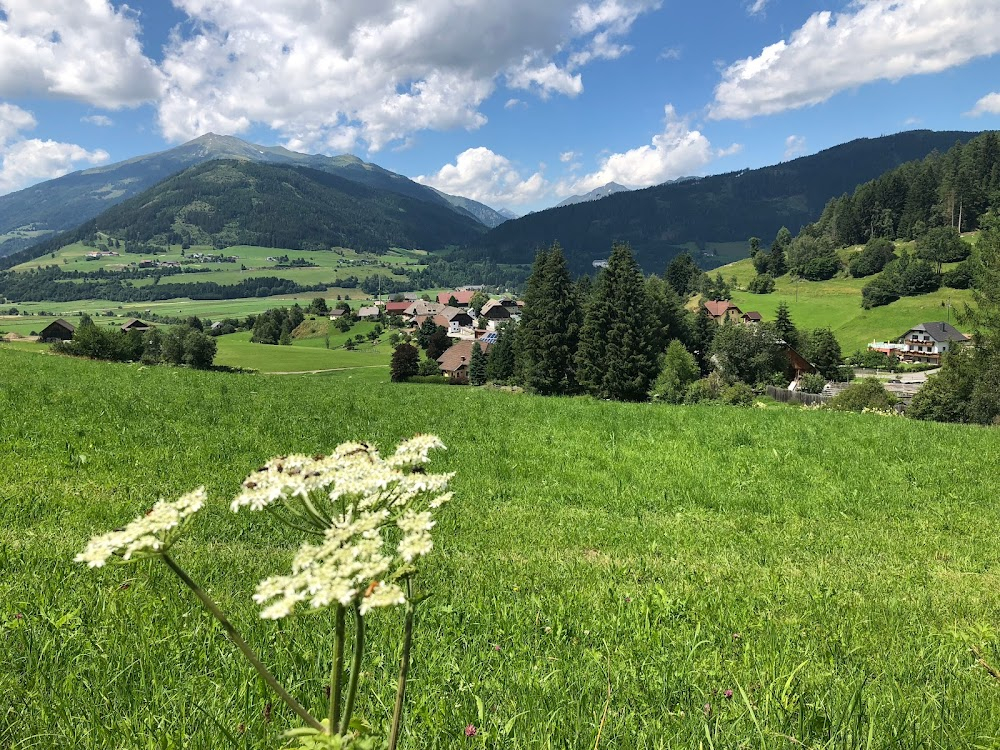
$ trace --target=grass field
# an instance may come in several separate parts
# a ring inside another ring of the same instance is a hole
[[[744,311],[757,310],[767,320],[773,320],[779,304],[785,302],[795,325],[809,329],[829,326],[836,335],[845,354],[849,354],[875,340],[883,341],[896,339],[913,326],[923,322],[944,321],[956,322],[956,311],[972,298],[967,290],[956,290],[943,287],[935,293],[913,297],[905,297],[889,305],[868,310],[861,308],[861,288],[873,278],[835,278],[824,282],[794,281],[787,275],[777,279],[775,292],[763,296],[744,292],[734,292],[731,299]],[[725,279],[735,276],[744,288],[755,274],[751,261],[747,259],[717,269]]]
[[[389,384],[386,377],[267,377],[95,363],[0,349],[0,427],[5,448],[0,525],[0,746],[8,750],[44,748],[275,748],[290,714],[272,701],[220,631],[165,568],[150,563],[90,571],[70,561],[88,538],[141,514],[154,501],[205,484],[212,501],[176,556],[215,596],[297,698],[320,710],[333,627],[324,614],[277,623],[260,621],[250,597],[258,580],[287,566],[298,540],[263,518],[229,514],[226,504],[244,476],[273,454],[326,451],[343,440],[369,439],[386,448],[419,431],[437,432],[449,447],[430,468],[457,473],[421,583],[434,595],[420,607],[403,748],[443,748],[995,748],[1000,746],[1000,686],[969,652],[975,646],[989,663],[1000,665],[1000,546],[995,543],[1000,511],[994,483],[1000,445],[991,430],[832,412],[616,404],[585,399],[546,399],[481,389]],[[371,617],[372,658],[363,665],[359,710],[379,729],[387,724],[396,661],[387,636],[399,623],[395,612]]]
[[[218,349],[215,364],[258,370],[262,372],[298,372],[320,370],[360,368],[381,368],[387,378],[392,349],[387,343],[373,344],[366,342],[358,345],[356,350],[350,351],[342,348],[345,341],[359,334],[366,334],[374,325],[370,323],[357,323],[347,334],[333,333],[330,337],[330,349],[325,348],[325,338],[296,339],[291,346],[278,346],[250,343],[251,332],[238,333],[217,337]]]

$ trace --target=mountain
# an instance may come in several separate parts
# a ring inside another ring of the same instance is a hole
[[[134,158],[121,162],[76,172],[0,197],[0,258],[35,243],[48,234],[68,230],[98,215],[110,207],[138,194],[186,168],[216,159],[233,159],[264,163],[303,166],[323,171],[366,186],[395,193],[447,208],[455,213],[478,218],[478,206],[488,212],[492,210],[475,202],[444,195],[397,174],[349,155],[330,156],[302,154],[280,147],[269,147],[248,143],[238,138],[209,133],[170,150]],[[497,225],[484,220],[488,228]]]
[[[73,230],[3,259],[6,267],[102,232],[124,243],[127,250],[170,243],[210,244],[220,248],[240,244],[307,250],[346,247],[381,253],[392,247],[435,249],[474,242],[486,229],[471,217],[454,212],[451,207],[372,187],[311,167],[263,163],[244,160],[213,160],[187,169],[164,180],[152,188],[122,202]]]
[[[938,132],[922,130],[870,139],[860,139],[777,165],[613,194],[603,199],[549,209],[509,221],[490,231],[477,246],[478,252],[497,263],[529,263],[537,249],[559,240],[575,273],[590,272],[593,259],[606,258],[614,241],[628,241],[645,270],[661,272],[670,259],[684,250],[697,249],[696,259],[707,268],[731,259],[717,259],[711,254],[709,243],[744,243],[752,235],[769,241],[783,225],[795,233],[804,225],[818,219],[828,201],[906,162],[922,159],[934,151],[946,151],[957,142],[967,142],[978,134],[967,132]]]
[[[590,201],[598,200],[613,194],[627,191],[630,189],[615,182],[610,182],[583,195],[572,195],[561,202],[555,207],[562,207]]]
[[[514,212],[507,208],[501,208],[496,211],[506,220],[508,220],[520,218],[520,215]]]
[[[494,228],[511,218],[502,211],[498,211],[486,205],[468,198],[450,195],[431,187],[431,189],[447,201],[452,206],[468,213],[485,226],[489,228]]]

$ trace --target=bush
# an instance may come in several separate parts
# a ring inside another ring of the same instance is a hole
[[[402,382],[419,373],[420,365],[419,349],[409,344],[403,343],[397,346],[394,351],[391,360],[391,380],[394,382]]]
[[[829,402],[830,408],[842,411],[853,411],[860,412],[866,409],[871,409],[883,411],[892,409],[898,402],[897,398],[886,390],[882,382],[874,378],[864,378],[850,385]]]
[[[685,393],[685,397],[684,402],[688,404],[694,404],[706,401],[714,401],[720,398],[723,386],[723,382],[720,375],[715,371],[708,376],[690,384]]]
[[[853,256],[849,265],[849,271],[852,276],[857,278],[869,276],[882,271],[887,264],[895,259],[894,244],[888,239],[880,237],[871,240],[867,243],[861,252]]]
[[[756,294],[768,294],[773,292],[775,288],[775,283],[773,277],[768,273],[763,273],[756,276],[751,280],[748,286],[748,292]]]
[[[742,382],[738,382],[724,389],[721,394],[721,398],[724,403],[735,406],[752,406],[754,401],[754,392],[750,386]]]
[[[691,384],[698,379],[700,372],[697,362],[693,355],[689,353],[680,341],[672,340],[664,356],[663,366],[661,372],[653,386],[651,393],[652,399],[676,404],[684,401],[686,391]]]
[[[821,375],[812,373],[808,373],[800,378],[798,390],[803,393],[812,394],[818,394],[822,392],[826,386],[827,380]]]
[[[971,287],[972,283],[972,274],[968,262],[961,262],[953,269],[942,274],[942,284],[947,287],[954,289],[967,289]]]
[[[431,376],[440,375],[440,369],[438,363],[434,360],[426,357],[419,363],[418,375],[423,376]]]

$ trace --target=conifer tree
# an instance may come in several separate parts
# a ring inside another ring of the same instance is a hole
[[[480,386],[485,384],[487,380],[487,356],[483,351],[479,342],[473,342],[469,367],[469,380],[472,385],[476,386]]]
[[[518,331],[517,359],[524,386],[532,391],[545,395],[574,393],[578,390],[575,368],[575,359],[582,317],[577,301],[576,289],[560,246],[555,243],[550,250],[541,252],[536,259],[526,293],[524,309]]]
[[[649,277],[646,281],[646,292],[654,325],[654,344],[657,354],[664,352],[671,340],[685,338],[687,332],[685,328],[685,313],[681,299],[669,283],[655,275]]]
[[[593,299],[586,312],[577,359],[579,381],[594,396],[619,400],[638,401],[646,399],[652,383],[657,375],[657,360],[654,348],[655,334],[643,276],[627,244],[615,244],[608,265],[598,279]]]
[[[487,379],[494,382],[507,382],[513,378],[516,370],[515,345],[516,331],[512,324],[507,324],[500,330],[498,338],[487,360]]]
[[[778,307],[774,324],[774,328],[778,337],[793,348],[797,347],[799,342],[799,338],[797,330],[790,317],[787,305],[783,300]]]

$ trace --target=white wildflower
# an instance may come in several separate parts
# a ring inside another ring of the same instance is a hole
[[[453,493],[451,492],[446,492],[436,497],[430,501],[429,506],[430,508],[435,509],[441,507],[452,499]]]
[[[123,528],[92,538],[84,551],[75,556],[74,561],[87,563],[89,567],[101,567],[113,556],[118,555],[128,561],[134,556],[144,556],[163,553],[177,540],[187,519],[203,507],[206,498],[205,487],[201,487],[171,502],[159,500],[148,513],[136,519]]]
[[[400,444],[393,455],[387,461],[393,468],[406,468],[428,463],[430,459],[428,455],[430,450],[438,449],[445,450],[445,444],[435,435],[418,435]]]
[[[399,585],[392,583],[388,584],[380,583],[371,589],[363,598],[360,607],[360,613],[363,617],[369,611],[374,608],[402,605],[406,602],[405,594]]]

